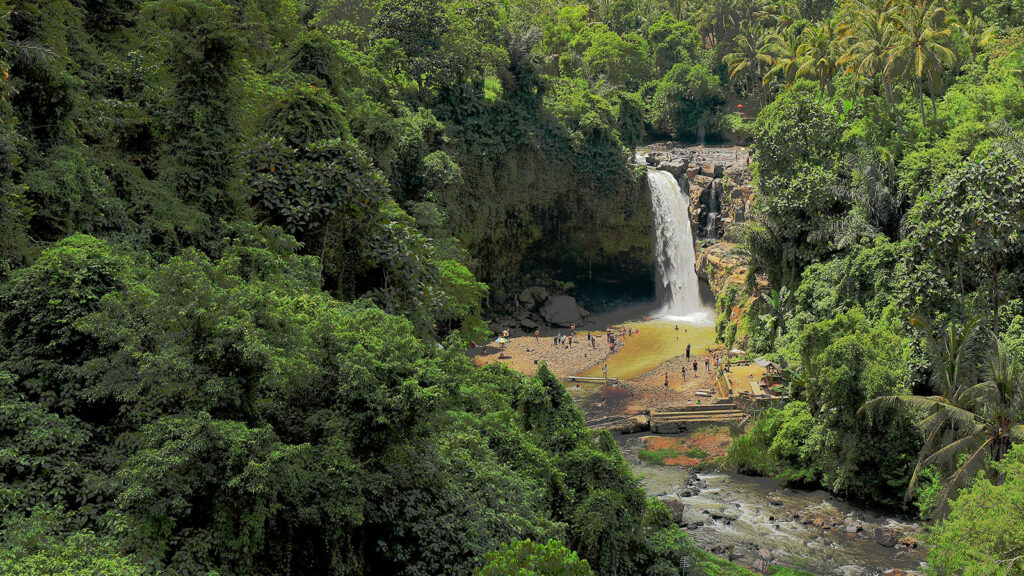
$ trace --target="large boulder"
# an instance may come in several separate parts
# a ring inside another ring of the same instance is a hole
[[[706,176],[714,178],[720,178],[724,176],[724,168],[721,164],[715,163],[706,163],[701,166],[701,173]]]
[[[535,310],[549,299],[550,295],[547,289],[542,287],[534,286],[525,289],[518,294],[521,307],[527,310]]]
[[[659,169],[670,173],[677,178],[681,175],[685,173],[689,163],[687,159],[668,159],[661,162],[657,169]]]
[[[714,178],[705,175],[699,174],[692,179],[694,184],[703,188],[710,188],[714,179]]]
[[[546,322],[554,326],[568,327],[573,324],[580,325],[584,317],[589,316],[588,312],[577,304],[575,298],[567,295],[559,295],[548,299],[547,303],[541,308],[540,313]]]
[[[891,548],[895,546],[900,539],[900,535],[894,530],[887,528],[876,528],[875,533],[875,542],[883,546]]]
[[[675,498],[670,496],[665,496],[659,499],[669,510],[672,514],[674,522],[677,524],[682,524],[684,519],[685,506],[682,502]]]

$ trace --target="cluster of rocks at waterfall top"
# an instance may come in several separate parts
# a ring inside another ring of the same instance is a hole
[[[745,221],[753,200],[753,193],[750,185],[749,154],[745,148],[733,146],[726,147],[694,146],[688,147],[669,142],[652,144],[638,152],[638,159],[647,165],[669,173],[676,177],[682,191],[689,196],[691,225],[695,238],[722,238],[731,224]]]

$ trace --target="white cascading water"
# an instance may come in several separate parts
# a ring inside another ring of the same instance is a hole
[[[713,311],[703,305],[700,300],[698,280],[695,269],[695,253],[688,210],[690,200],[682,192],[674,176],[668,172],[650,169],[647,175],[652,201],[655,236],[655,260],[657,276],[657,298],[661,307],[656,315],[663,318],[695,324],[708,324],[714,321]]]

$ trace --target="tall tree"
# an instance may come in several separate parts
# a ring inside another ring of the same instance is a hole
[[[917,0],[904,6],[895,14],[896,34],[884,71],[885,74],[899,74],[916,82],[919,99],[922,127],[925,123],[924,94],[924,83],[927,78],[933,109],[933,113],[937,114],[935,103],[936,81],[943,67],[952,65],[954,57],[953,52],[946,46],[952,33],[946,21],[946,12],[940,0]]]
[[[165,178],[182,200],[196,206],[207,214],[227,216],[239,209],[234,189],[239,173],[235,155],[238,136],[236,92],[232,83],[238,67],[240,42],[232,21],[235,9],[217,0],[161,0],[147,7],[147,14],[155,22],[166,41],[166,62],[174,80],[169,111],[169,152],[172,159]]]
[[[931,363],[931,383],[933,394],[928,396],[910,395],[880,397],[865,404],[865,410],[874,411],[900,405],[914,410],[919,414],[918,425],[926,438],[906,495],[908,501],[913,495],[921,472],[931,466],[941,466],[948,476],[935,511],[940,518],[948,512],[948,503],[968,481],[991,462],[1000,462],[1014,442],[1024,441],[1024,425],[1020,424],[1024,414],[1024,368],[1019,357],[994,338],[987,352],[982,351],[978,336],[979,321],[974,317],[959,325],[951,325],[938,337],[927,319],[917,318],[914,323],[922,329]],[[979,375],[975,367],[984,364],[984,371]]]
[[[745,21],[735,39],[736,51],[725,56],[723,60],[728,68],[730,80],[737,81],[742,80],[747,87],[754,83],[757,87],[759,100],[762,105],[766,104],[766,98],[767,94],[762,81],[767,70],[771,67],[772,59],[767,49],[770,37],[761,26]]]
[[[800,49],[802,42],[801,36],[790,26],[778,31],[772,35],[769,41],[768,50],[772,58],[772,65],[764,76],[763,82],[766,86],[774,80],[778,80],[782,84],[789,87],[796,80],[799,67],[801,54]]]
[[[826,21],[805,30],[805,40],[800,45],[798,58],[799,66],[796,73],[797,77],[806,77],[818,80],[820,93],[831,92],[830,83],[837,70],[837,58],[835,46],[841,42],[845,35],[843,30],[836,28]]]

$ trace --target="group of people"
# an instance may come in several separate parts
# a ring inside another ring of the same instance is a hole
[[[688,367],[692,363],[692,370],[691,374],[696,377],[699,373],[700,361],[696,356],[691,357],[692,348],[688,343],[685,350],[685,360],[681,367],[681,372],[682,380],[686,381],[687,377]],[[703,362],[706,373],[710,375],[718,368],[719,362],[718,356],[713,353],[703,357]],[[666,388],[669,384],[669,373],[666,371],[664,383]]]
[[[689,346],[687,348],[687,358],[681,368],[681,375],[684,382],[686,380],[688,363],[690,363]],[[711,374],[712,372],[712,365],[713,361],[711,356],[705,356],[703,362],[706,373]],[[698,376],[699,366],[699,361],[695,356],[692,361],[692,373],[694,376]],[[668,375],[666,372],[666,386],[667,384]]]
[[[575,324],[571,324],[569,334],[564,335],[560,332],[553,337],[553,345],[556,347],[561,346],[567,349],[572,347],[576,341],[577,336]],[[596,338],[589,333],[586,333],[587,339],[592,348],[596,348]],[[535,337],[539,342],[539,331],[535,331]]]

